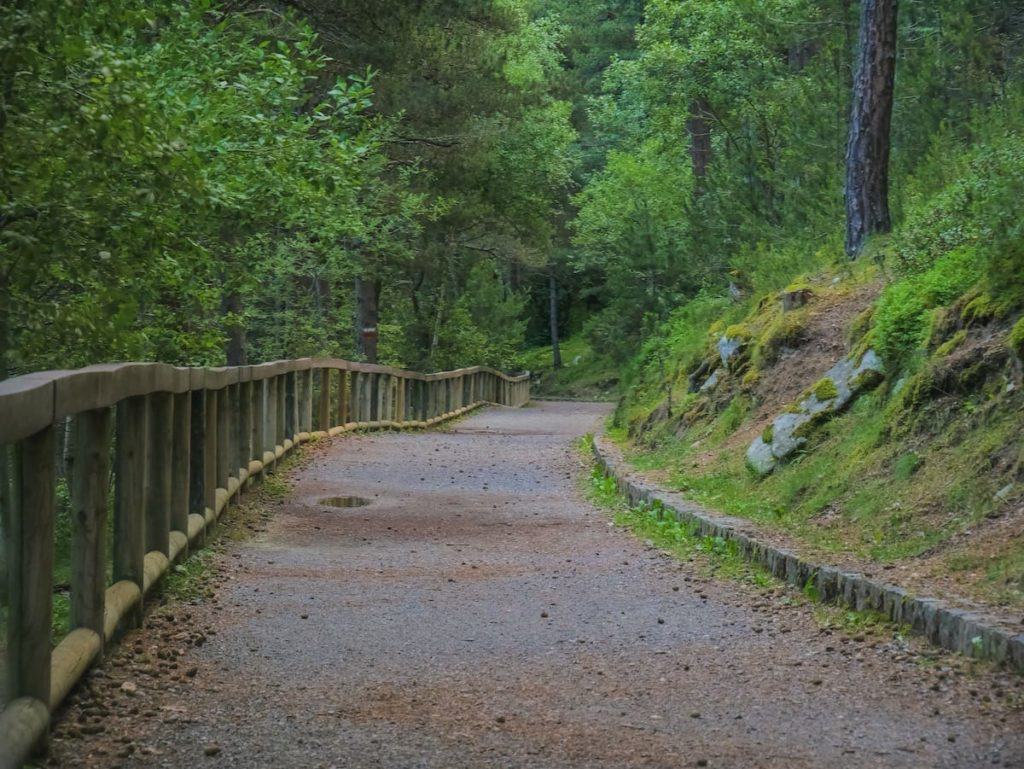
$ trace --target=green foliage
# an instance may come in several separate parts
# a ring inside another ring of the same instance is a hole
[[[318,35],[344,7],[308,4],[303,13],[209,3],[117,1],[86,13],[54,0],[14,6],[0,21],[0,67],[4,116],[0,136],[0,357],[6,372],[128,358],[199,364],[223,363],[227,344],[251,360],[322,354],[353,355],[351,288],[356,277],[382,283],[381,326],[391,334],[384,347],[417,365],[431,366],[436,331],[475,314],[462,299],[478,261],[490,262],[505,293],[516,293],[512,272],[521,264],[542,264],[552,236],[551,222],[575,164],[569,103],[552,98],[553,81],[560,76],[562,23],[531,14],[525,1],[509,0],[487,7],[398,4],[387,31],[361,11],[354,16],[369,26],[346,43]],[[491,332],[475,338],[471,328],[439,354],[446,365],[473,363]],[[493,363],[509,360],[508,344],[488,356]],[[419,72],[438,73],[425,90]]]
[[[1016,321],[1012,328],[1008,338],[1008,343],[1010,347],[1019,358],[1024,359],[1024,315]]]
[[[912,274],[888,287],[877,304],[873,337],[877,351],[890,371],[897,372],[906,367],[921,353],[930,335],[932,310],[950,303],[973,286],[978,279],[976,253],[973,249],[962,246],[939,257],[930,268],[922,272]]]

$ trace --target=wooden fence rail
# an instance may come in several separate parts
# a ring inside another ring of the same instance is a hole
[[[27,375],[0,382],[0,615],[7,627],[6,648],[0,647],[0,682],[3,686],[0,717],[0,769],[19,766],[35,751],[45,750],[50,715],[119,631],[141,624],[144,596],[176,560],[201,543],[205,532],[239,491],[302,442],[354,429],[426,427],[488,402],[517,408],[529,400],[529,378],[477,367],[431,375],[334,359],[302,359],[249,366],[211,369],[135,363]],[[66,454],[71,533],[69,632],[55,648],[52,641],[58,431],[69,427]],[[112,516],[111,553],[107,553],[108,516]]]

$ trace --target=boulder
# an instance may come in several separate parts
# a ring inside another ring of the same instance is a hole
[[[743,339],[732,337],[725,335],[718,340],[717,347],[721,361],[723,366],[728,366],[729,362],[739,351],[743,344]]]
[[[780,461],[785,459],[806,443],[804,427],[811,423],[831,416],[841,411],[861,392],[875,386],[884,375],[881,361],[875,352],[870,349],[858,359],[854,356],[849,356],[836,363],[795,407],[775,417],[770,428],[748,447],[746,457],[751,468],[761,476],[771,472]],[[770,436],[770,441],[765,441],[764,435]]]
[[[703,384],[699,388],[699,392],[707,392],[714,389],[717,385],[720,379],[722,368],[716,368]]]

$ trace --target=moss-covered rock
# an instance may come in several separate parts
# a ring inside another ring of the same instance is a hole
[[[828,377],[824,377],[817,382],[812,388],[812,393],[820,401],[826,401],[834,399],[839,396],[839,391],[834,381]]]
[[[767,444],[772,443],[774,432],[774,424],[769,424],[762,432],[761,437],[763,441]]]

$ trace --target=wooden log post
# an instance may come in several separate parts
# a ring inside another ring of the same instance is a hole
[[[218,429],[219,417],[218,413],[221,407],[222,391],[208,390],[206,394],[205,427],[206,445],[204,467],[204,515],[211,519],[215,515],[216,503],[216,489],[218,485],[217,459],[219,438]]]
[[[331,426],[330,422],[331,408],[331,369],[325,368],[319,368],[318,373],[319,390],[317,414],[317,429],[325,432],[330,430]]]
[[[406,398],[408,379],[402,375],[396,378],[396,392],[395,421],[402,426],[406,421]]]
[[[124,616],[125,627],[140,627],[142,618],[142,595],[144,591],[145,515],[147,508],[147,481],[148,395],[129,397],[117,404],[116,413],[116,434],[115,475],[116,481],[112,561],[114,582],[125,580],[133,583],[138,587],[140,599]]]
[[[283,447],[287,431],[288,408],[287,391],[287,375],[281,375],[276,378],[276,412],[275,445]]]
[[[285,376],[285,405],[284,438],[293,441],[298,432],[298,385],[296,372],[288,372]]]
[[[145,513],[145,552],[159,552],[168,557],[170,552],[169,544],[171,499],[171,469],[173,449],[173,395],[169,393],[153,393],[148,397],[149,413],[149,425],[147,445],[147,463]]]
[[[229,478],[232,474],[232,419],[234,395],[232,386],[227,386],[217,392],[218,405],[217,410],[217,445],[216,484],[218,488],[229,489]]]
[[[313,373],[312,369],[307,369],[299,373],[301,385],[300,390],[299,431],[308,433],[312,431],[313,423]]]
[[[337,396],[337,414],[336,421],[338,426],[343,426],[348,423],[350,418],[349,391],[349,372],[340,369],[338,373]]]
[[[77,414],[72,451],[71,486],[71,588],[70,629],[85,628],[96,632],[102,645],[104,638],[104,622],[106,575],[106,530],[108,515],[108,486],[110,470],[111,412],[110,408],[102,408]]]
[[[368,379],[369,386],[367,389],[367,421],[372,422],[376,422],[380,420],[379,400],[380,376],[372,372]]]
[[[264,450],[271,453],[275,453],[279,433],[278,422],[280,409],[279,405],[278,377],[270,377],[266,382],[266,391],[267,399],[264,444]],[[271,464],[277,464],[275,458]]]
[[[192,393],[186,392],[174,395],[173,416],[174,423],[172,445],[170,529],[184,534],[187,544],[188,526],[188,516],[191,508],[190,499],[190,466],[192,418]],[[180,555],[184,556],[187,552],[187,547]]]
[[[6,544],[10,578],[8,585],[7,652],[8,702],[24,697],[32,698],[48,706],[50,701],[52,599],[56,468],[55,427],[51,425],[21,441],[15,448],[11,495],[8,512]],[[38,748],[45,751],[45,740]]]
[[[238,386],[237,435],[237,444],[236,463],[240,473],[244,469],[246,477],[248,473],[249,462],[253,455],[252,432],[252,423],[253,417],[252,400],[253,382],[241,382]]]
[[[252,435],[251,439],[253,450],[253,457],[261,462],[267,449],[266,442],[266,404],[267,380],[263,379],[252,382],[251,394],[252,424]]]
[[[190,393],[191,416],[189,433],[190,437],[189,483],[188,514],[204,517],[207,500],[207,465],[209,448],[208,417],[208,392],[204,390],[197,390]],[[197,544],[201,544],[201,535]]]
[[[360,372],[352,371],[350,374],[350,410],[349,421],[356,423],[361,422],[360,406],[361,408],[361,393],[362,377]]]

